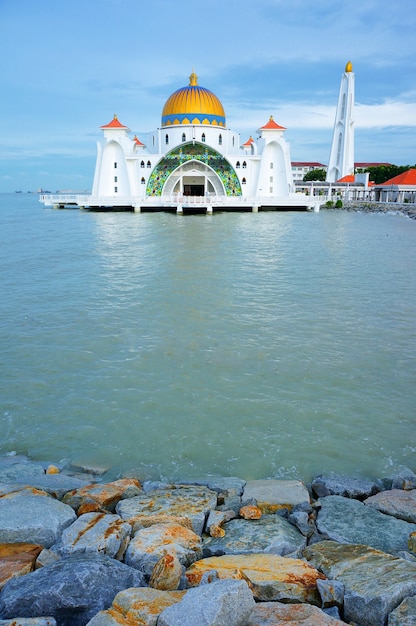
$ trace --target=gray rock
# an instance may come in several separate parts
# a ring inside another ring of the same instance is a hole
[[[0,618],[25,617],[39,617],[47,615],[55,618],[60,626],[83,626],[99,611],[109,607],[116,593],[129,587],[138,587],[143,585],[143,577],[139,572],[118,561],[104,557],[89,557],[71,556],[19,578],[10,580],[4,587],[0,594]]]
[[[236,477],[203,477],[203,478],[187,481],[182,481],[181,484],[196,485],[205,486],[211,490],[216,492],[223,497],[240,497],[243,493],[246,481]]]
[[[403,470],[393,476],[391,486],[392,489],[416,489],[416,475],[413,471],[408,468],[404,468]]]
[[[204,586],[191,589],[187,592],[182,601],[169,607],[162,612],[158,620],[158,626],[245,626],[255,604],[252,594],[246,582],[241,580],[220,580]]]
[[[340,607],[342,607],[344,599],[344,585],[340,582],[335,580],[321,579],[317,579],[317,586],[322,602],[322,607],[329,607],[334,605]]]
[[[0,543],[14,543],[21,542],[36,543],[48,548],[57,541],[63,530],[75,520],[76,516],[72,508],[48,496],[29,496],[21,497],[17,496],[0,499]]]
[[[60,541],[52,547],[52,550],[63,556],[67,556],[71,554],[102,554],[115,559],[121,560],[124,554],[128,544],[132,530],[131,526],[117,515],[93,512],[81,515],[77,520],[63,531]]]
[[[39,464],[24,461],[16,463],[10,463],[0,466],[0,482],[7,483],[22,483],[25,479],[29,480],[31,478],[45,474],[43,466]]]
[[[65,494],[71,490],[78,489],[90,483],[64,474],[58,473],[60,474],[41,474],[30,477],[16,477],[15,482],[16,484],[27,485],[46,492],[58,499],[62,499]]]
[[[306,544],[306,539],[297,529],[284,519],[276,515],[266,515],[257,520],[234,519],[222,525],[226,536],[216,538],[211,536],[203,541],[203,557],[240,554],[258,553],[262,552],[281,555],[286,555],[303,548]]]
[[[285,604],[281,602],[270,602],[266,601],[257,603],[250,616],[246,626],[332,626],[345,626],[345,623],[340,621],[339,614],[335,613],[331,616],[327,614],[327,610],[322,610],[309,604]]]
[[[393,556],[363,545],[340,544],[329,541],[325,541],[306,548],[303,552],[304,557],[330,579],[335,579],[343,584],[345,588],[344,597],[344,618],[346,622],[352,621],[364,626],[380,626],[386,624],[389,613],[396,608],[403,599],[416,594],[416,565]]]
[[[217,500],[217,494],[205,487],[180,485],[171,485],[171,486],[125,500],[120,501],[116,507],[116,512],[124,519],[132,523],[141,518],[156,518],[160,516],[185,517],[190,520],[195,533],[202,535],[205,525],[206,518],[210,510],[216,508]]]
[[[319,498],[331,495],[337,495],[351,498],[360,499],[366,498],[374,494],[379,490],[376,482],[367,480],[341,476],[323,476],[321,475],[314,478],[311,485],[314,494]]]
[[[296,511],[288,515],[289,522],[297,527],[300,532],[306,537],[310,536],[314,533],[315,529],[315,525],[310,519],[309,514],[305,511]]]
[[[416,523],[416,489],[411,490],[393,489],[392,490],[384,491],[368,498],[364,502],[365,505],[376,509],[384,513],[409,522],[412,523]]]
[[[323,538],[343,543],[364,544],[391,554],[396,554],[401,551],[407,549],[409,535],[416,530],[416,525],[400,520],[371,508],[356,500],[339,496],[329,496],[321,499],[321,508],[317,516],[316,525],[317,529]]]
[[[404,599],[398,607],[391,612],[388,618],[388,626],[416,626],[416,597],[412,596]]]
[[[265,480],[255,480],[247,482],[242,497],[243,503],[256,502],[257,506],[261,509],[263,513],[274,513],[282,510],[291,511],[294,507],[301,506],[309,506],[310,502],[309,492],[301,481],[293,480],[283,480],[267,479]]]

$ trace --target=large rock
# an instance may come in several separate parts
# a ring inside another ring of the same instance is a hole
[[[173,518],[186,518],[190,520],[195,533],[201,535],[204,529],[206,517],[211,509],[215,509],[217,502],[217,494],[205,487],[181,485],[173,485],[126,500],[120,501],[116,508],[116,512],[124,519],[132,524],[141,520],[161,516],[169,516]]]
[[[75,521],[76,516],[72,508],[49,496],[42,496],[28,495],[23,497],[18,495],[14,497],[0,498],[0,543],[34,543],[49,547],[56,542],[65,528]]]
[[[0,590],[6,582],[12,578],[24,575],[34,570],[36,560],[43,547],[35,544],[20,543],[16,544],[0,544]]]
[[[172,523],[158,524],[139,530],[131,540],[125,555],[125,563],[142,571],[146,576],[150,576],[154,567],[159,559],[166,554],[176,557],[186,568],[196,560],[202,557],[202,544],[200,536],[191,530],[181,525]]]
[[[395,554],[408,549],[408,540],[410,533],[416,531],[416,525],[407,522],[382,513],[375,509],[365,505],[359,501],[339,496],[327,496],[320,501],[321,507],[316,520],[316,527],[323,538],[343,543],[364,544],[391,554]]]
[[[179,602],[183,597],[186,591],[161,591],[149,588],[131,588],[119,592],[114,599],[111,607],[107,610],[101,611],[88,622],[88,626],[131,626],[134,624],[138,626],[156,626],[160,613],[173,604]]]
[[[258,507],[266,514],[274,513],[281,510],[286,510],[290,511],[295,507],[307,507],[311,504],[309,494],[305,486],[302,482],[295,480],[283,480],[267,479],[265,480],[258,480],[248,481],[245,486],[242,498],[243,502],[251,502],[255,501]]]
[[[21,482],[25,480],[29,480],[37,476],[44,475],[45,471],[42,465],[22,460],[15,463],[12,462],[13,458],[10,458],[8,463],[0,465],[0,483],[12,483]]]
[[[243,579],[248,583],[255,599],[261,601],[306,602],[318,605],[320,601],[317,585],[317,580],[325,576],[303,560],[268,554],[248,554],[242,555],[211,557],[196,562],[185,572],[190,587],[199,585],[205,574],[215,571],[220,579]]]
[[[364,502],[365,505],[376,509],[381,512],[406,521],[411,523],[416,524],[416,489],[411,490],[391,489],[393,490],[384,491],[368,498]]]
[[[17,476],[15,479],[15,483],[17,484],[30,486],[44,491],[58,499],[62,499],[66,493],[72,490],[79,489],[88,484],[81,479],[63,474],[43,474],[36,474],[32,476]]]
[[[327,615],[317,607],[307,604],[285,604],[278,602],[266,602],[256,604],[247,622],[246,626],[341,626],[346,623]]]
[[[213,491],[217,492],[218,495],[222,497],[239,497],[242,495],[246,481],[237,477],[206,477],[189,481],[181,481],[181,484],[184,484],[204,486]]]
[[[352,621],[364,626],[379,626],[386,623],[389,613],[396,608],[401,601],[408,596],[416,595],[416,564],[369,547],[362,545],[341,544],[330,541],[326,541],[306,547],[303,553],[305,558],[329,578],[342,582],[345,588],[344,593],[344,618],[347,622]]]
[[[388,618],[388,626],[416,626],[416,597],[412,596],[404,599],[398,607],[391,612]]]
[[[220,580],[207,585],[189,590],[180,602],[172,605],[162,612],[157,623],[160,626],[246,626],[248,617],[255,605],[252,594],[246,582],[241,580]]]
[[[0,618],[51,616],[55,618],[60,626],[83,626],[99,611],[109,607],[115,595],[124,588],[143,586],[143,577],[139,572],[118,561],[104,557],[88,557],[72,556],[37,570],[23,577],[9,581],[0,592]]]
[[[118,515],[102,513],[87,513],[80,516],[76,521],[63,531],[60,541],[52,547],[52,550],[63,556],[74,554],[102,554],[122,561],[126,549],[129,542],[132,529],[130,525],[122,520]]]
[[[203,545],[203,553],[205,557],[212,556],[264,552],[282,555],[286,555],[303,548],[306,544],[305,538],[297,529],[284,519],[277,515],[267,515],[258,520],[235,519],[224,524],[223,529],[226,534],[222,537],[205,539]]]
[[[313,479],[311,486],[314,493],[317,497],[325,497],[329,495],[336,495],[358,499],[363,499],[376,493],[379,489],[375,482],[363,479],[341,476],[327,476],[319,475]]]
[[[102,484],[91,484],[67,493],[63,499],[64,502],[69,505],[80,514],[95,511],[105,510],[113,513],[117,503],[124,498],[131,498],[143,492],[141,486],[138,480],[125,478],[113,482]]]

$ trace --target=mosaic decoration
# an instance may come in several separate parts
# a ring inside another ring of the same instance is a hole
[[[149,179],[146,192],[146,196],[161,196],[165,184],[170,175],[184,163],[194,160],[201,162],[210,167],[220,179],[225,189],[226,196],[242,196],[241,186],[237,175],[230,163],[219,153],[206,145],[194,142],[183,144],[170,152],[164,156],[154,169]]]

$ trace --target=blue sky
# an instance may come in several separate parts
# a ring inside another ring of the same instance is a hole
[[[0,48],[2,57],[0,111],[0,192],[36,190],[91,189],[99,128],[115,115],[138,135],[159,127],[162,108],[172,91],[187,84],[192,69],[199,75],[199,84],[217,94],[225,109],[228,124],[244,141],[272,116],[285,127],[292,160],[328,162],[332,131],[341,75],[350,59],[355,73],[355,161],[387,161],[397,164],[416,164],[416,14],[413,0],[350,0],[347,4],[330,0],[214,0],[203,2],[189,0],[0,0]]]

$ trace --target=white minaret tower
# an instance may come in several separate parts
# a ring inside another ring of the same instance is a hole
[[[355,92],[354,87],[354,80],[355,76],[353,72],[352,63],[349,61],[346,65],[341,81],[338,103],[336,112],[332,142],[328,167],[327,172],[326,181],[330,182],[334,182],[347,175],[354,174],[354,122],[353,117]]]

